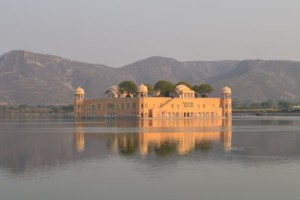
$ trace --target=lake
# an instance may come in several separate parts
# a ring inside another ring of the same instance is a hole
[[[113,200],[145,200],[172,200],[202,199],[213,200],[221,199],[226,200],[239,199],[246,200],[261,199],[268,200],[297,199],[300,195],[300,117],[276,116],[247,116],[243,117],[235,117],[231,120],[213,119],[155,120],[136,120],[128,119],[110,120],[106,119],[88,120],[82,120],[51,118],[14,118],[0,119],[0,199],[7,200],[76,200],[92,200],[96,199]]]

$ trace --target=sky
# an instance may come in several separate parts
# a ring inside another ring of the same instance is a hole
[[[174,58],[181,61],[203,60],[258,59],[267,59],[300,60],[300,0],[295,0],[0,0],[0,54],[13,50],[27,50],[32,52],[56,55],[66,58],[91,63],[103,64],[114,67],[120,67],[151,56],[161,56]]]

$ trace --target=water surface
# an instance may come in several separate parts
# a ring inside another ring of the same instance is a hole
[[[250,199],[297,199],[300,195],[300,117],[265,117],[243,117],[235,118],[231,121],[212,119],[182,120],[110,120],[100,119],[92,121],[75,121],[71,119],[0,119],[0,199],[9,200],[20,199],[24,200],[81,199],[126,199],[173,199]]]

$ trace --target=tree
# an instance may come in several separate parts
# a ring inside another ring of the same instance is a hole
[[[174,84],[168,81],[163,80],[159,80],[161,81],[156,82],[154,86],[154,88],[156,91],[160,91],[160,96],[165,96],[165,97],[169,96],[169,93],[173,91],[174,87]]]
[[[279,101],[278,104],[279,108],[284,111],[286,111],[290,110],[291,104],[290,102],[283,101]]]
[[[208,97],[208,94],[212,92],[213,91],[213,87],[211,85],[207,84],[202,84],[199,86],[194,88],[198,90],[194,90],[199,93],[200,93],[202,97]]]
[[[145,84],[143,85],[147,86],[148,92],[149,93],[151,94],[154,90],[152,85],[150,84]]]
[[[195,96],[198,97],[199,90],[199,86],[198,85],[194,85],[193,87],[192,85],[192,90],[196,91],[195,92]]]
[[[124,81],[119,84],[119,87],[120,91],[127,93],[128,96],[130,94],[135,95],[138,89],[137,85],[132,81],[126,80],[128,81]]]
[[[271,100],[269,100],[261,103],[261,107],[265,109],[270,109],[274,107],[274,102]]]
[[[178,82],[175,86],[182,85],[184,85],[191,89],[193,88],[188,82],[184,81],[182,81]]]
[[[22,104],[18,106],[19,110],[26,110],[29,106],[25,104]]]

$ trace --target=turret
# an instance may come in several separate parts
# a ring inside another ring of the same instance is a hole
[[[231,117],[232,115],[232,107],[231,88],[230,88],[226,85],[222,90],[222,97],[221,101],[222,111],[222,116],[225,117]]]
[[[79,86],[76,90],[75,94],[74,105],[74,112],[75,116],[80,117],[82,116],[83,110],[84,95],[85,93],[84,94],[84,89],[80,87]]]
[[[142,84],[138,87],[138,97],[147,97],[148,93],[148,89],[146,85]]]

